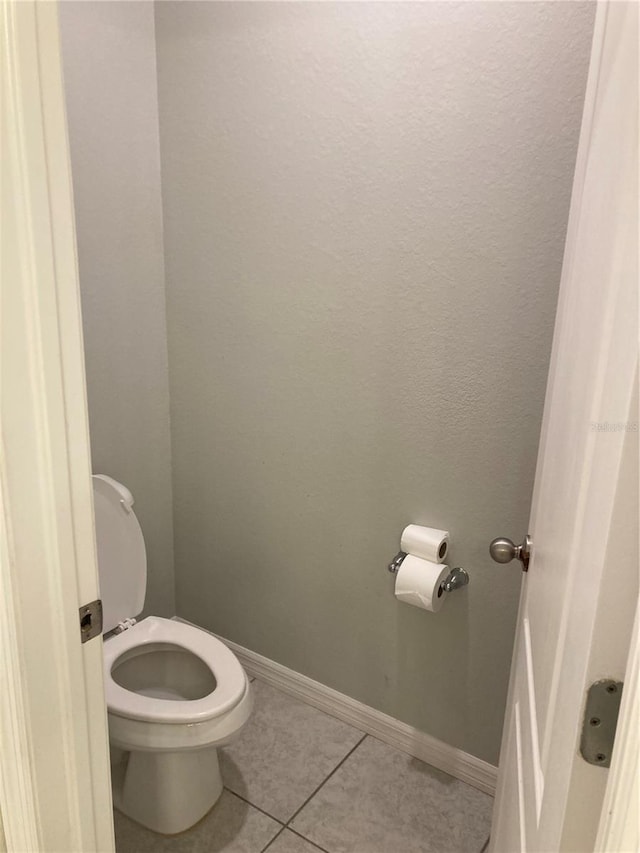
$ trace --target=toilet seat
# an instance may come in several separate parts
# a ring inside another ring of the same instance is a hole
[[[219,717],[238,705],[246,692],[247,680],[241,665],[233,653],[217,638],[203,630],[181,622],[159,617],[149,616],[121,633],[108,638],[104,643],[104,667],[106,699],[109,713],[134,720],[162,723],[197,723]],[[177,701],[146,696],[122,687],[113,680],[112,671],[118,660],[126,651],[156,643],[168,643],[182,648],[200,658],[215,676],[216,686],[212,693],[200,699]]]

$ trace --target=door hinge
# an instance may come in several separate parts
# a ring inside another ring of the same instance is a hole
[[[79,617],[81,638],[81,642],[84,643],[102,633],[103,618],[102,609],[102,603],[100,598],[79,608]]]
[[[616,681],[611,679],[605,679],[593,683],[588,689],[582,731],[580,750],[583,757],[588,763],[603,767],[610,766],[623,687],[623,682]]]

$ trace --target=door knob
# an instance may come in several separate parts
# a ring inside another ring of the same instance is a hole
[[[520,545],[515,545],[511,539],[503,537],[496,538],[491,543],[489,547],[490,554],[494,561],[501,563],[507,563],[514,559],[521,560],[523,571],[528,571],[528,567],[532,543],[529,535],[527,534]]]

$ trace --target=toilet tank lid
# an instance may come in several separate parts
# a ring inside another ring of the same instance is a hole
[[[144,606],[146,587],[147,567],[145,545],[141,528],[133,509],[133,497],[127,488],[107,475],[93,475],[93,484],[96,536],[100,591],[103,609],[103,633],[108,632],[127,619],[139,615]]]

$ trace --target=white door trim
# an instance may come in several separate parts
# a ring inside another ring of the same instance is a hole
[[[635,622],[627,667],[613,756],[606,789],[594,853],[621,853],[627,851],[634,853],[640,849],[640,604],[636,610]]]
[[[106,712],[103,689],[101,638],[81,644],[78,606],[98,597],[84,367],[69,155],[61,71],[56,3],[17,2],[3,2],[0,8],[2,100],[2,289],[1,294],[2,420],[0,478],[2,508],[0,566],[0,811],[8,851],[114,851]]]
[[[36,785],[33,776],[30,758],[28,730],[25,715],[16,608],[16,595],[13,587],[10,569],[11,553],[7,523],[9,512],[4,500],[4,495],[0,494],[2,502],[2,519],[0,523],[0,587],[2,591],[0,598],[0,666],[3,680],[2,684],[0,741],[1,755],[11,759],[6,764],[2,760],[2,775],[0,781],[0,807],[11,849],[29,851],[38,849],[39,838],[35,796]],[[4,476],[2,476],[2,492],[4,492]],[[5,456],[3,446],[0,451]]]

